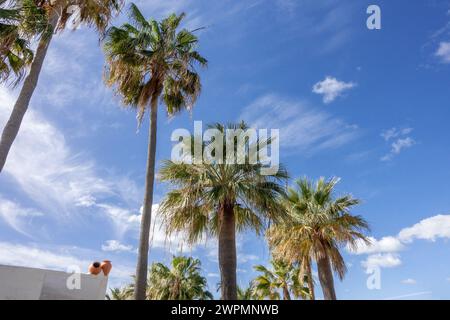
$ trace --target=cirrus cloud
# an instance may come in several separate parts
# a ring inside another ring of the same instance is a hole
[[[439,46],[435,54],[439,59],[440,57],[441,62],[446,63],[450,63],[450,42],[440,42]]]
[[[308,154],[318,153],[317,152],[339,148],[353,141],[359,136],[358,125],[348,123],[342,119],[334,116],[330,113],[315,108],[305,101],[299,100],[288,99],[275,94],[267,94],[258,98],[245,108],[239,117],[239,120],[244,120],[256,128],[265,128],[280,129],[280,147],[289,149],[295,152],[302,152]]]

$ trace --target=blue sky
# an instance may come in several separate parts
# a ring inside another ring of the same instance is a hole
[[[449,249],[450,227],[450,150],[446,141],[450,136],[449,118],[450,86],[450,1],[390,1],[284,0],[208,1],[144,0],[136,2],[148,17],[160,18],[174,11],[187,13],[186,25],[190,28],[207,27],[199,33],[202,54],[209,59],[209,67],[202,71],[203,92],[192,113],[184,113],[170,120],[160,111],[157,156],[158,160],[169,158],[172,145],[169,135],[177,128],[193,129],[193,120],[227,122],[245,119],[259,127],[281,129],[280,157],[293,178],[304,176],[311,178],[341,176],[337,194],[350,193],[364,201],[353,213],[361,214],[371,223],[372,248],[361,246],[356,253],[342,248],[350,269],[343,282],[336,281],[338,297],[346,299],[450,299]],[[0,263],[22,265],[65,270],[70,265],[78,265],[85,269],[92,260],[108,258],[114,263],[110,284],[116,286],[128,282],[134,270],[140,210],[143,194],[148,122],[137,132],[135,113],[121,107],[119,99],[102,82],[104,58],[97,38],[92,30],[82,27],[74,32],[67,31],[55,38],[50,48],[36,92],[4,171],[0,176]],[[215,239],[210,239],[192,248],[179,244],[179,237],[169,241],[156,223],[150,259],[167,261],[178,249],[201,258],[212,292],[219,280]],[[238,279],[242,286],[254,276],[252,265],[268,262],[270,255],[264,240],[249,232],[238,236]],[[0,87],[0,126],[4,125],[18,91]],[[366,26],[368,4],[380,5],[382,17],[382,30],[368,30]],[[368,290],[366,269],[375,266],[381,267],[381,289]],[[168,186],[156,184],[155,210]],[[114,23],[122,23],[127,15],[122,15]]]

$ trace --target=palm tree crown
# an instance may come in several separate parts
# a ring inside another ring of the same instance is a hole
[[[205,277],[201,276],[200,271],[200,260],[189,257],[178,256],[173,258],[170,268],[161,263],[155,263],[151,266],[148,278],[147,298],[153,300],[191,300],[198,299],[200,300],[213,299],[212,295],[207,289],[207,281]]]
[[[311,258],[318,262],[320,282],[327,292],[325,298],[335,299],[334,288],[330,265],[342,280],[346,272],[345,262],[339,250],[342,245],[356,246],[358,239],[368,241],[363,232],[369,229],[367,222],[360,216],[351,215],[349,210],[361,201],[348,195],[335,199],[333,193],[334,188],[340,179],[334,178],[327,181],[322,178],[314,184],[306,179],[297,180],[297,189],[289,188],[283,204],[289,215],[286,222],[272,226],[267,234],[269,242],[276,256],[283,256],[291,262],[303,262]]]
[[[216,162],[195,164],[177,163],[170,161],[165,161],[159,173],[161,181],[169,182],[175,187],[166,196],[160,207],[164,222],[168,233],[184,232],[188,242],[193,243],[198,241],[206,234],[219,238],[219,262],[222,278],[221,285],[222,299],[237,299],[236,270],[236,256],[235,233],[248,228],[255,230],[258,234],[264,227],[266,222],[270,220],[278,220],[281,216],[283,211],[278,204],[278,197],[285,192],[281,183],[288,177],[286,171],[282,168],[272,175],[261,175],[262,164],[229,164]],[[242,123],[238,125],[229,125],[228,129],[247,128],[246,124]],[[221,124],[214,127],[223,133],[226,129]]]
[[[106,299],[109,300],[131,300],[133,296],[133,290],[131,286],[124,286],[126,287],[118,288],[111,288],[109,294],[106,294]]]
[[[238,286],[237,291],[237,296],[238,300],[254,300],[255,298],[254,289],[254,285],[251,281],[247,287],[244,287]]]
[[[282,212],[278,205],[278,196],[285,193],[281,182],[288,178],[287,173],[282,166],[274,175],[264,175],[260,174],[261,164],[232,164],[204,163],[198,164],[176,163],[170,160],[165,160],[158,176],[161,181],[171,183],[174,189],[168,192],[159,209],[163,216],[164,223],[169,234],[184,231],[189,244],[193,244],[201,240],[203,235],[218,236],[221,222],[220,216],[224,209],[230,208],[236,219],[236,230],[242,231],[248,228],[253,229],[259,234],[264,228],[266,222],[280,220]],[[229,129],[248,128],[245,122],[237,125],[232,124],[228,126]],[[217,128],[223,132],[226,128],[218,124],[210,126]]]
[[[11,83],[14,87],[22,80],[27,70],[33,59],[34,54],[31,48],[31,40],[37,35],[43,35],[50,31],[45,10],[36,5],[35,1],[31,0],[14,1],[0,0],[0,82],[8,83],[11,79]]]
[[[112,27],[108,32],[105,47],[108,63],[106,77],[108,85],[115,85],[117,92],[121,95],[125,106],[137,107],[139,123],[142,118],[152,99],[157,99],[161,94],[166,107],[167,113],[171,115],[185,108],[190,109],[196,101],[201,89],[200,78],[195,69],[195,62],[202,66],[206,66],[208,61],[195,50],[198,43],[197,37],[187,29],[177,30],[185,14],[178,15],[173,14],[160,22],[153,20],[147,21],[137,7],[132,3],[130,10],[131,23],[127,23],[119,27]]]
[[[271,300],[278,300],[282,297],[285,300],[291,300],[292,296],[305,298],[310,295],[308,289],[304,287],[304,280],[301,276],[300,268],[296,267],[291,264],[279,259],[279,260],[271,260],[272,268],[271,270],[262,265],[258,265],[253,268],[261,274],[253,280],[254,293],[256,297],[263,299],[267,298]]]
[[[201,275],[201,264],[200,260],[191,257],[175,256],[172,260],[170,268],[162,263],[153,263],[150,268],[147,281],[146,299],[153,300],[204,300],[213,299],[212,295],[207,289],[207,279]],[[120,288],[112,288],[106,298],[109,300],[129,300],[133,299],[134,287],[134,283]]]

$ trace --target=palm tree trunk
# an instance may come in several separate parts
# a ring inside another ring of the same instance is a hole
[[[136,275],[136,279],[134,297],[137,300],[145,300],[146,296],[147,278],[149,243],[149,236],[151,223],[153,196],[155,170],[156,145],[157,139],[157,120],[158,98],[158,94],[154,94],[151,101],[149,137],[148,152],[145,186],[145,192],[142,216],[141,218],[140,237]]]
[[[237,265],[236,258],[235,220],[234,209],[232,205],[225,204],[221,210],[219,237],[219,245],[218,249],[220,273],[221,273],[221,300],[237,300],[237,290],[236,269]]]
[[[283,300],[291,300],[290,294],[288,289],[287,286],[283,286]]]
[[[336,300],[336,297],[332,272],[330,262],[328,257],[325,256],[317,260],[319,278],[325,300]]]
[[[37,85],[39,77],[52,37],[60,15],[60,10],[54,8],[49,22],[52,28],[51,32],[40,39],[29,73],[25,79],[17,100],[14,106],[10,116],[3,130],[0,141],[0,173],[2,172],[10,149],[19,131],[22,121],[27,110],[31,99]]]

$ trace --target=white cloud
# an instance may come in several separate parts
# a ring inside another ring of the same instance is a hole
[[[95,174],[92,161],[84,161],[80,156],[73,153],[68,146],[63,134],[53,125],[31,108],[27,112],[17,138],[12,147],[5,166],[4,172],[11,176],[30,197],[41,205],[50,209],[54,212],[67,213],[70,205],[73,205],[96,194],[106,194],[111,193],[110,184]],[[9,113],[11,105],[0,110],[0,123],[4,123]],[[0,88],[0,96],[6,96],[11,95],[4,88]]]
[[[103,251],[118,252],[129,252],[133,251],[133,246],[131,245],[126,245],[117,240],[107,240],[103,246],[102,244],[102,249]]]
[[[81,259],[66,252],[64,253],[60,252],[56,253],[49,250],[42,249],[35,246],[30,246],[17,244],[13,244],[5,242],[0,242],[0,264],[30,267],[65,271],[68,267],[76,265],[82,269],[87,269],[91,261]]]
[[[404,136],[407,135],[413,131],[413,128],[408,128],[410,127],[398,129],[395,127],[382,131],[381,136],[382,137],[383,137],[385,141],[388,141],[394,138],[396,138],[400,136]]]
[[[185,241],[186,237],[181,233],[169,236],[166,231],[163,222],[162,215],[158,212],[159,204],[154,204],[152,207],[152,219],[150,233],[150,244],[152,248],[166,249],[174,253],[183,251],[184,248],[192,249]],[[137,214],[131,210],[113,205],[101,204],[97,204],[96,206],[104,211],[105,215],[110,218],[111,221],[115,226],[118,236],[124,235],[128,231],[138,236],[142,214],[142,206]]]
[[[440,58],[443,63],[450,63],[450,42],[440,42],[439,46],[435,54],[436,56]]]
[[[258,260],[261,259],[257,256],[253,254],[248,254],[241,252],[243,253],[239,253],[238,252],[237,259],[241,264],[249,262],[253,262]]]
[[[135,3],[141,10],[144,16],[158,19],[165,18],[170,14],[175,13],[179,14],[184,11],[188,13],[183,22],[183,27],[190,29],[195,29],[202,27],[211,23],[212,16],[215,12],[209,12],[205,15],[204,10],[200,11],[193,5],[197,2],[190,0],[181,1],[177,0],[136,0]],[[224,13],[228,8],[224,8],[220,13]],[[213,18],[217,18],[216,14]]]
[[[403,285],[404,284],[410,285],[414,285],[418,282],[415,279],[409,278],[408,279],[402,280]]]
[[[431,295],[432,293],[432,291],[425,291],[421,292],[418,292],[402,295],[386,298],[383,300],[397,300],[414,297],[417,296],[427,295]]]
[[[337,148],[342,146],[354,140],[358,134],[357,126],[348,123],[326,112],[314,108],[304,101],[295,101],[286,99],[274,94],[267,94],[257,99],[245,108],[239,118],[239,120],[244,120],[256,128],[261,128],[280,129],[280,148],[288,148],[294,152],[302,152],[305,154],[310,154],[315,152]]]
[[[83,272],[87,272],[88,267],[92,261],[100,261],[104,258],[104,254],[93,250],[73,247],[54,246],[50,248],[43,248],[34,244],[25,245],[21,244],[14,244],[6,242],[0,242],[0,264],[29,267],[63,271],[67,271],[69,267],[77,266]],[[134,267],[124,264],[112,260],[113,268],[110,276],[109,287],[118,286],[130,282],[132,273],[134,275]]]
[[[382,239],[378,240],[373,237],[367,237],[371,244],[366,244],[364,241],[360,240],[357,241],[357,245],[355,249],[350,248],[348,247],[347,249],[350,253],[359,255],[362,254],[385,253],[393,253],[403,250],[404,246],[399,239],[391,236],[380,238]]]
[[[131,210],[114,205],[104,203],[100,203],[95,206],[100,208],[107,218],[109,218],[115,227],[117,235],[121,237],[128,231],[138,231],[139,225],[141,218],[140,214],[136,214]]]
[[[371,244],[367,246],[363,241],[358,241],[356,249],[347,246],[347,251],[351,254],[368,254],[367,258],[360,263],[365,268],[377,267],[392,268],[401,265],[402,261],[398,252],[404,249],[406,244],[412,243],[414,239],[420,239],[434,241],[439,238],[450,239],[450,215],[437,215],[423,220],[413,226],[402,229],[397,236],[387,236],[378,240],[372,237],[369,237]]]
[[[362,261],[362,266],[367,269],[375,267],[386,268],[391,268],[399,266],[402,263],[399,255],[398,254],[388,253],[383,254],[379,253],[380,254],[373,254],[368,256],[366,260]]]
[[[116,176],[110,173],[104,175],[99,173],[100,171],[93,160],[73,151],[68,144],[62,131],[31,107],[24,118],[19,134],[12,147],[2,175],[6,174],[36,205],[49,216],[53,218],[76,219],[82,214],[97,204],[101,205],[105,212],[113,207],[111,201],[137,205],[139,201],[136,184],[125,176]],[[0,102],[2,106],[0,110],[0,128],[6,122],[15,99],[13,95],[5,87],[0,87]],[[114,216],[113,212],[109,216]],[[116,212],[117,216],[121,215]]]
[[[327,76],[325,79],[317,83],[313,87],[313,92],[319,94],[323,95],[323,99],[324,103],[329,103],[333,102],[336,98],[340,96],[346,91],[355,87],[357,85],[352,82],[345,82],[337,80],[336,78]]]
[[[220,278],[220,275],[217,273],[209,273],[208,272],[207,277],[212,278]]]
[[[128,232],[137,236],[138,237],[141,219],[142,207],[138,212],[125,208],[114,205],[102,203],[99,203],[94,206],[101,209],[107,218],[108,217],[115,227],[116,233],[120,238]],[[175,234],[169,237],[164,227],[161,214],[158,212],[159,204],[154,204],[152,207],[152,223],[150,233],[150,244],[152,248],[156,248],[167,249],[173,253],[183,251],[184,248],[190,248],[190,246],[186,244],[185,237],[181,234]]]
[[[190,0],[185,1],[171,0],[138,0],[134,2],[138,5],[138,7],[145,9],[149,8],[150,9],[157,13],[165,16],[174,12],[178,13],[186,8],[191,2]]]
[[[30,208],[25,208],[17,203],[4,198],[0,194],[0,217],[11,227],[15,230],[25,235],[29,236],[27,229],[27,224],[29,224],[33,218],[43,216],[43,213],[34,209]]]
[[[390,151],[394,154],[399,154],[403,149],[408,148],[412,146],[416,143],[415,140],[409,137],[407,137],[405,138],[396,140],[392,145],[392,150]]]
[[[405,228],[400,231],[398,238],[402,241],[407,243],[411,242],[415,239],[422,239],[427,240],[434,241],[438,238],[450,238],[450,215],[437,215],[432,217],[425,219],[416,224],[411,227]]]
[[[406,128],[398,129],[394,127],[394,128],[389,129],[382,132],[381,135],[385,141],[390,141],[392,140],[390,152],[383,156],[380,160],[383,161],[387,161],[392,160],[392,158],[401,153],[405,149],[410,148],[416,144],[416,141],[412,137],[408,136],[413,130],[413,128]]]

